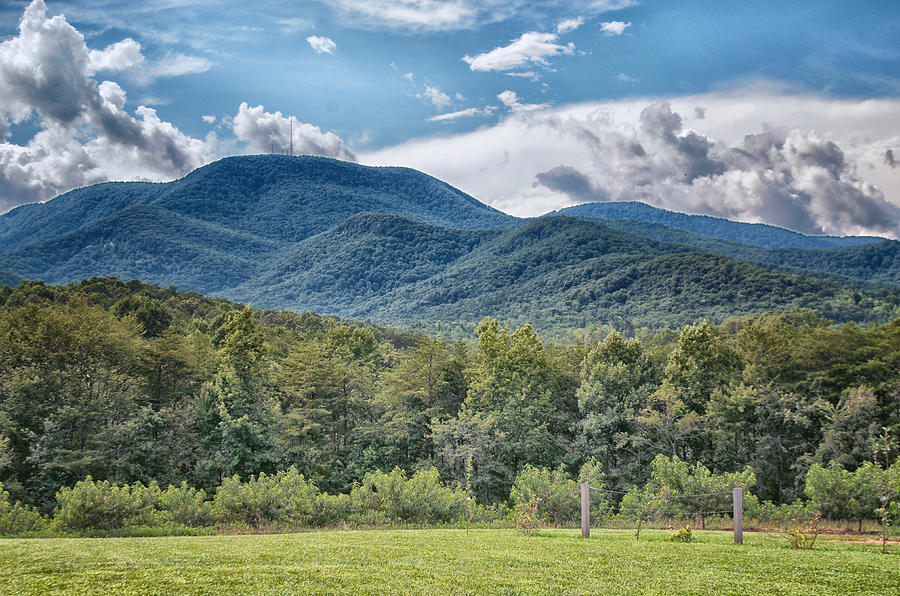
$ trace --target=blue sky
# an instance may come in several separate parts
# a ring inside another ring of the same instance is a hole
[[[896,237],[900,220],[900,182],[892,154],[900,149],[900,15],[895,2],[636,2],[629,0],[516,1],[432,0],[325,0],[252,2],[8,2],[0,10],[0,210],[51,197],[70,188],[108,179],[170,179],[223,155],[279,150],[289,143],[286,123],[295,122],[294,144],[301,151],[378,164],[407,165],[439,177],[508,212],[528,216],[586,200],[642,200],[669,208],[781,225],[809,233],[874,233]]]

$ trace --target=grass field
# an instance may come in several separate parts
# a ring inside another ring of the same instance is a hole
[[[184,594],[248,593],[253,594],[385,594],[408,593],[465,594],[689,593],[694,594],[896,594],[900,588],[900,551],[895,544],[886,556],[878,552],[879,545],[820,539],[813,551],[789,550],[785,539],[775,534],[745,533],[745,545],[735,546],[727,532],[696,532],[697,542],[688,544],[668,542],[669,532],[645,530],[637,542],[629,530],[595,530],[587,541],[573,530],[546,530],[527,538],[511,530],[473,530],[468,536],[463,530],[380,530],[376,531],[338,531],[275,535],[243,535],[157,538],[0,540],[0,593],[7,594]]]

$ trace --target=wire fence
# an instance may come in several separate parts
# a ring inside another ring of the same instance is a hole
[[[648,494],[629,491],[622,491],[593,486],[588,484],[590,490],[619,496],[631,495],[649,500],[644,507],[621,508],[622,501],[606,509],[607,513],[612,515],[642,517],[640,516],[669,517],[690,517],[729,514],[733,514],[733,509],[722,509],[722,497],[732,497],[733,493],[729,491],[702,493],[673,494],[667,493]],[[668,508],[672,499],[675,503],[682,502],[688,499],[699,500],[700,510],[686,510],[679,508]],[[703,502],[706,498],[716,503],[709,509],[703,508]],[[653,503],[662,500],[662,503]],[[719,505],[718,509],[714,505]]]

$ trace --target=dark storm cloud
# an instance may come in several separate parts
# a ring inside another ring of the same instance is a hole
[[[536,174],[537,182],[550,189],[568,195],[574,200],[581,202],[596,201],[601,201],[605,198],[593,188],[589,177],[572,167],[561,165],[546,172]]]
[[[561,167],[540,174],[536,181],[550,190],[564,194],[577,203],[592,200],[640,200],[672,209],[751,221],[762,221],[811,234],[840,233],[844,230],[864,230],[895,235],[900,227],[900,209],[886,200],[881,190],[859,179],[839,146],[807,130],[769,130],[745,137],[738,146],[729,146],[684,127],[683,120],[665,101],[648,106],[641,112],[637,129],[613,124],[607,116],[599,115],[585,119],[563,118],[551,115],[533,119],[531,126],[549,126],[558,134],[571,135],[593,155],[593,169]]]

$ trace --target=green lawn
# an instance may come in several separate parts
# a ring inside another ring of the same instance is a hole
[[[278,535],[246,535],[156,538],[0,540],[0,593],[18,595],[55,593],[76,594],[91,593],[218,594],[223,592],[270,594],[523,593],[564,594],[582,593],[801,594],[893,594],[900,590],[900,552],[895,544],[888,555],[879,554],[877,545],[820,540],[813,551],[790,550],[783,538],[772,534],[745,534],[745,545],[734,547],[727,532],[697,532],[696,544],[669,543],[667,531],[643,531],[639,542],[626,530],[597,530],[585,541],[573,530],[544,531],[528,538],[510,530],[473,530],[468,536],[463,530],[382,530],[378,531],[336,531]]]

